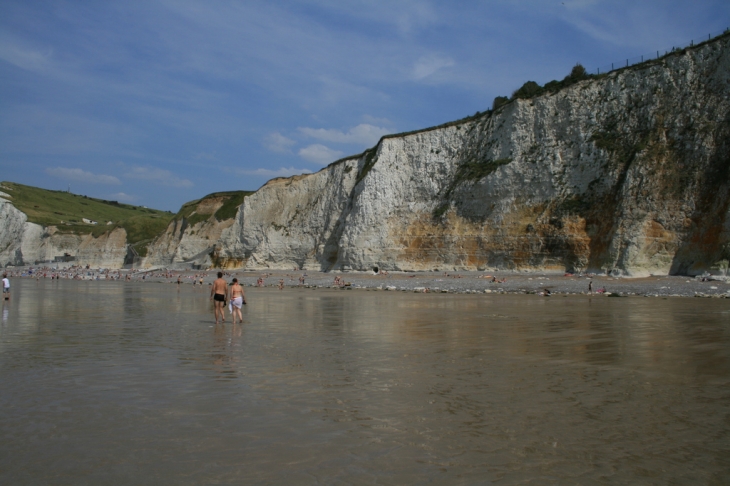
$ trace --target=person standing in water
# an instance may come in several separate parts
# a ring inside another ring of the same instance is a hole
[[[218,316],[220,315],[222,322],[225,322],[224,313],[227,291],[227,284],[223,278],[222,279],[223,273],[218,271],[218,278],[213,282],[210,299],[213,300],[215,305],[214,312],[216,324],[218,324]]]
[[[8,277],[7,279],[7,274],[3,274],[2,285],[3,283],[3,294],[4,300],[9,300],[10,296],[10,283]]]
[[[246,305],[245,295],[244,291],[242,287],[238,282],[237,278],[234,278],[230,287],[230,300],[232,308],[233,320],[233,324],[237,323],[236,322],[236,316],[238,316],[241,325],[243,321],[242,316],[242,305]]]

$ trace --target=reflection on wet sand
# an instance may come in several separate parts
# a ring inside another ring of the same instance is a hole
[[[0,418],[0,479],[2,483],[106,482],[199,484],[209,482],[397,483],[432,482],[649,483],[681,482],[721,483],[730,476],[728,431],[730,368],[730,311],[722,300],[564,297],[505,295],[456,295],[298,289],[249,289],[243,325],[215,324],[207,289],[121,282],[20,281],[3,310],[0,337]]]

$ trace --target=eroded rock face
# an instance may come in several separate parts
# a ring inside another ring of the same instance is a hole
[[[223,205],[226,199],[221,197],[206,197],[197,204],[194,214],[204,217],[203,221],[198,221],[191,224],[186,218],[176,219],[170,222],[166,231],[158,237],[149,245],[147,255],[142,264],[143,267],[167,267],[180,263],[195,263],[207,266],[211,264],[210,254],[224,231],[235,223],[233,219],[218,221],[213,214]]]
[[[224,232],[215,252],[216,263],[223,267],[239,267],[243,265],[253,268],[272,268],[289,269],[294,268],[327,269],[332,267],[339,261],[340,235],[346,224],[345,219],[350,210],[351,194],[364,161],[356,159],[347,159],[315,174],[271,180],[255,193],[246,197],[232,226]]]
[[[730,254],[730,54],[727,37],[652,63],[615,72],[599,79],[587,80],[550,95],[513,102],[494,112],[463,122],[406,135],[384,138],[372,152],[336,163],[315,174],[273,180],[244,201],[234,224],[223,233],[215,253],[220,262],[256,268],[372,269],[409,270],[502,268],[507,269],[606,271],[632,275],[700,272]]]

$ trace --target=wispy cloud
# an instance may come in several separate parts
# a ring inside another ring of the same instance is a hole
[[[100,174],[95,174],[91,172],[85,171],[79,168],[70,168],[57,167],[53,168],[47,168],[45,172],[49,175],[70,181],[98,184],[118,185],[122,183],[118,178],[113,176]]]
[[[309,137],[328,142],[372,145],[378,141],[382,136],[392,132],[388,129],[368,124],[360,124],[346,132],[334,129],[330,129],[318,128],[320,129],[302,127],[298,128],[301,133]]]
[[[44,71],[48,66],[53,53],[51,48],[38,49],[30,46],[6,34],[0,34],[0,59],[22,69],[37,72]]]
[[[197,153],[194,157],[195,160],[200,160],[213,161],[217,160],[217,157],[215,151],[210,153],[203,152]]]
[[[193,183],[189,180],[180,178],[176,176],[171,172],[167,170],[157,168],[139,167],[133,167],[129,172],[124,175],[126,178],[143,180],[167,186],[182,188],[192,187]]]
[[[334,161],[343,156],[343,152],[331,149],[321,144],[313,144],[299,150],[298,155],[308,161],[319,164],[326,164]]]
[[[284,136],[278,132],[270,133],[263,141],[265,147],[269,150],[276,153],[292,153],[291,148],[297,142]]]
[[[449,57],[434,55],[429,55],[427,56],[423,56],[417,60],[413,67],[413,78],[417,80],[421,80],[428,77],[441,70],[455,65],[455,61]]]
[[[366,122],[372,124],[376,124],[389,126],[392,125],[392,121],[390,119],[383,117],[377,117],[369,115],[365,114],[367,115],[363,115],[362,119]]]
[[[306,173],[311,173],[312,171],[308,169],[300,169],[292,167],[282,167],[278,169],[267,169],[261,168],[250,170],[237,170],[236,172],[241,175],[269,177],[286,177]]]

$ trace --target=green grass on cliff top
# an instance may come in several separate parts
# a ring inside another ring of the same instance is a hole
[[[8,194],[13,205],[28,216],[28,221],[45,226],[56,226],[60,232],[99,236],[118,227],[126,229],[128,242],[133,244],[150,240],[165,230],[173,216],[168,212],[83,196],[61,191],[54,191],[3,181],[0,185],[0,191]],[[82,222],[84,218],[89,220],[98,221],[97,226]],[[110,220],[112,225],[106,225]]]

